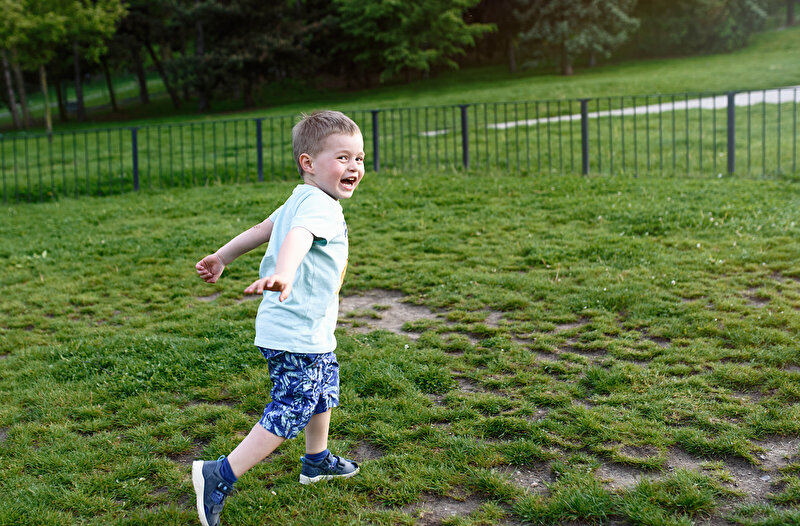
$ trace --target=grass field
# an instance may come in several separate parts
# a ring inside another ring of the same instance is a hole
[[[798,269],[800,185],[795,178],[512,175],[491,171],[481,175],[416,171],[369,173],[353,200],[344,204],[352,243],[344,298],[370,293],[385,298],[346,318],[337,333],[342,374],[342,406],[333,414],[332,446],[362,462],[362,474],[347,481],[302,487],[297,482],[303,440],[288,443],[243,478],[222,515],[223,524],[514,524],[787,525],[800,523],[800,273]],[[267,184],[216,186],[5,207],[0,225],[3,300],[0,304],[0,485],[9,502],[0,509],[0,524],[190,524],[196,521],[189,472],[190,460],[227,454],[259,416],[270,389],[265,361],[251,344],[256,301],[242,301],[241,291],[254,278],[260,254],[253,253],[236,262],[216,285],[206,285],[194,275],[193,262],[262,218],[291,193],[292,181]],[[369,330],[366,324],[379,324],[399,300],[430,314],[410,320],[401,331]]]

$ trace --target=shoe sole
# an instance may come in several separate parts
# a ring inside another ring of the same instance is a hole
[[[196,500],[196,505],[199,518],[202,526],[209,526],[209,525],[205,516],[204,503],[204,493],[205,479],[202,472],[204,461],[194,461],[192,465],[192,482],[197,497]]]
[[[359,473],[361,467],[357,467],[353,472],[342,475],[319,475],[315,477],[309,477],[305,475],[301,474],[299,480],[301,484],[306,485],[312,484],[318,482],[329,480],[336,478],[346,479],[351,477]]]

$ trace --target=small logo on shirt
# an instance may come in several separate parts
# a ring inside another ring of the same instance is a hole
[[[348,235],[348,230],[347,226],[346,221],[343,221],[344,235],[347,239]]]

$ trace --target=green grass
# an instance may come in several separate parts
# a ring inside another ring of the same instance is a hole
[[[345,482],[302,487],[296,481],[303,440],[290,442],[244,477],[223,513],[225,524],[308,523],[414,524],[414,503],[451,498],[479,503],[472,513],[448,520],[450,524],[559,523],[691,524],[714,515],[739,524],[790,524],[797,519],[799,450],[772,477],[767,498],[755,502],[732,486],[727,466],[747,465],[757,472],[762,443],[776,437],[800,438],[800,275],[798,271],[800,188],[796,179],[742,177],[513,175],[492,171],[479,175],[432,171],[369,173],[354,199],[344,204],[351,236],[351,262],[343,294],[375,289],[397,290],[444,317],[407,326],[420,336],[416,341],[388,332],[337,332],[342,370],[342,406],[333,414],[332,447],[362,460],[362,474]],[[258,417],[270,393],[266,365],[251,343],[256,302],[239,302],[242,290],[254,277],[260,255],[253,252],[235,263],[216,285],[206,285],[194,275],[193,262],[243,229],[261,220],[291,192],[293,181],[261,185],[221,185],[6,207],[0,227],[3,300],[0,307],[0,463],[6,468],[0,484],[11,504],[0,509],[0,524],[185,524],[195,521],[188,462],[229,452]],[[601,466],[628,466],[644,476],[638,484],[615,488],[604,483]],[[507,474],[518,469],[543,472],[542,492],[528,492]],[[668,472],[674,455],[694,458],[698,467]],[[499,324],[488,323],[489,313],[501,313]]]

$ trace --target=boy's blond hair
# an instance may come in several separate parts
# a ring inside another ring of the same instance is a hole
[[[298,157],[304,153],[313,156],[322,151],[325,139],[333,134],[354,135],[361,133],[357,124],[341,112],[329,110],[314,111],[310,114],[301,114],[301,120],[292,128],[292,137],[293,155],[297,165],[300,176],[304,174]]]

